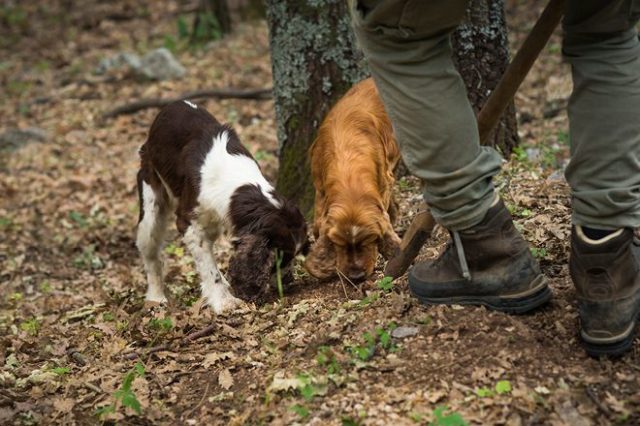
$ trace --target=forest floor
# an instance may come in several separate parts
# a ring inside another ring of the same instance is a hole
[[[559,34],[555,34],[516,97],[521,146],[510,159],[496,182],[549,280],[555,297],[549,305],[530,315],[512,316],[474,307],[423,307],[408,294],[405,276],[388,285],[379,275],[359,288],[339,281],[321,284],[300,272],[283,300],[217,317],[199,303],[199,291],[191,257],[176,238],[165,249],[170,304],[166,307],[144,305],[145,278],[133,240],[138,213],[135,179],[138,163],[137,151],[157,110],[150,109],[105,120],[101,114],[120,104],[143,97],[166,97],[201,88],[260,88],[272,86],[267,29],[263,21],[243,23],[226,39],[195,49],[186,48],[175,35],[180,3],[167,0],[157,9],[145,9],[132,0],[110,2],[91,1],[79,9],[64,1],[4,3],[0,8],[0,136],[13,129],[35,128],[40,141],[0,145],[0,424],[212,424],[463,424],[555,425],[640,424],[640,341],[636,339],[632,351],[619,360],[591,360],[580,347],[574,291],[567,270],[570,218],[568,188],[561,172],[568,156],[566,104],[571,87],[569,68],[560,61]],[[271,180],[278,172],[273,101],[206,100],[199,103],[221,120],[232,124]],[[93,72],[101,59],[122,51],[144,52],[168,44],[188,71],[183,79],[167,82],[144,81],[120,70],[97,76]],[[512,48],[516,49],[540,12],[542,1],[524,2],[507,1]],[[405,230],[421,198],[415,178],[403,177],[395,185],[403,216],[396,229]],[[434,257],[446,239],[440,229],[420,256]],[[226,268],[229,246],[220,244],[220,267]]]

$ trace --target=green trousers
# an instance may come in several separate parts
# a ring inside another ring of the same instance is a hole
[[[501,157],[493,148],[480,146],[475,115],[468,101],[462,79],[453,66],[450,35],[463,18],[469,0],[351,0],[354,30],[393,123],[404,161],[411,172],[425,182],[424,196],[438,222],[447,228],[456,231],[468,228],[481,221],[495,197],[492,178],[500,169]],[[571,160],[565,175],[572,189],[573,223],[603,229],[640,226],[640,43],[635,26],[640,16],[640,0],[569,0],[564,20],[563,55],[571,65],[574,87],[569,103]]]

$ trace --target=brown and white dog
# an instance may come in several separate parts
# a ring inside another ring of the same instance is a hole
[[[137,176],[140,205],[140,214],[137,235],[137,246],[142,256],[148,280],[147,301],[166,302],[162,277],[161,253],[166,229],[174,211],[178,230],[193,257],[200,277],[202,295],[217,314],[231,308],[240,302],[231,294],[229,283],[219,271],[213,253],[213,244],[222,233],[231,232],[236,250],[230,261],[229,278],[234,289],[244,293],[245,299],[254,299],[267,292],[275,266],[275,249],[283,252],[282,265],[285,270],[290,261],[307,245],[307,227],[303,216],[293,204],[276,193],[273,187],[263,176],[257,163],[240,142],[235,132],[228,126],[222,125],[205,110],[188,101],[179,101],[171,104],[162,109],[152,124],[147,141],[140,149],[141,166]]]
[[[315,203],[313,231],[316,241],[306,259],[305,266],[312,275],[321,279],[331,278],[338,271],[354,281],[361,281],[373,273],[379,251],[387,259],[394,256],[399,247],[400,239],[393,229],[392,224],[396,215],[396,207],[392,195],[394,180],[393,172],[400,158],[391,123],[386,113],[373,80],[369,78],[353,86],[330,111],[319,128],[317,137],[310,150],[310,160],[315,192]]]

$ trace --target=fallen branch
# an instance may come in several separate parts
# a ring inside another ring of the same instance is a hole
[[[610,411],[599,399],[591,386],[587,386],[585,389],[587,395],[601,412],[606,416],[610,416]]]
[[[145,351],[143,355],[150,355],[157,352],[164,351],[168,350],[170,348],[165,344],[163,344],[158,346],[152,347]],[[123,358],[129,360],[134,360],[141,357],[140,353],[139,353],[135,351],[133,352],[127,353],[123,355]]]
[[[99,395],[103,393],[102,389],[95,385],[89,382],[85,382],[83,385],[88,389],[93,391],[94,392]]]
[[[148,356],[152,354],[157,352],[166,351],[170,349],[167,344],[163,344],[146,349],[143,351],[134,351],[128,352],[122,355],[122,358],[126,360],[134,360],[142,357],[143,356]],[[186,344],[191,342],[202,337],[208,336],[213,333],[215,329],[215,325],[210,325],[202,329],[194,332],[188,335],[182,339],[182,344]]]
[[[188,92],[174,98],[153,98],[143,99],[117,107],[103,114],[102,118],[111,118],[123,114],[130,114],[146,108],[159,108],[167,105],[173,102],[183,100],[207,98],[228,99],[239,99],[268,100],[272,98],[271,87],[264,89],[252,89],[248,90],[230,89],[207,89]]]
[[[176,382],[180,378],[187,375],[204,373],[208,373],[210,371],[206,369],[201,369],[199,370],[181,371],[172,376],[169,381],[164,386],[168,386]]]
[[[215,325],[211,325],[206,327],[205,328],[195,332],[188,335],[183,339],[183,343],[188,343],[199,338],[207,336],[211,334],[212,334],[215,329]]]

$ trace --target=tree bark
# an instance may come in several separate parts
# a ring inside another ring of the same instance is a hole
[[[312,2],[289,0],[267,0],[267,15],[269,26],[272,61],[280,165],[276,187],[280,193],[296,202],[306,216],[311,217],[314,195],[308,159],[308,149],[315,138],[317,129],[329,109],[354,83],[365,77],[368,73],[361,54],[356,48],[347,2],[343,0],[324,0]]]
[[[237,19],[244,21],[258,19],[266,19],[266,13],[265,2],[262,0],[227,0],[232,15]]]
[[[470,0],[465,21],[455,32],[452,38],[454,50],[454,61],[465,82],[469,99],[476,113],[479,112],[491,92],[497,85],[509,62],[509,53],[504,11],[504,0]],[[507,157],[518,143],[517,126],[513,100],[501,118],[487,144],[498,148]]]

